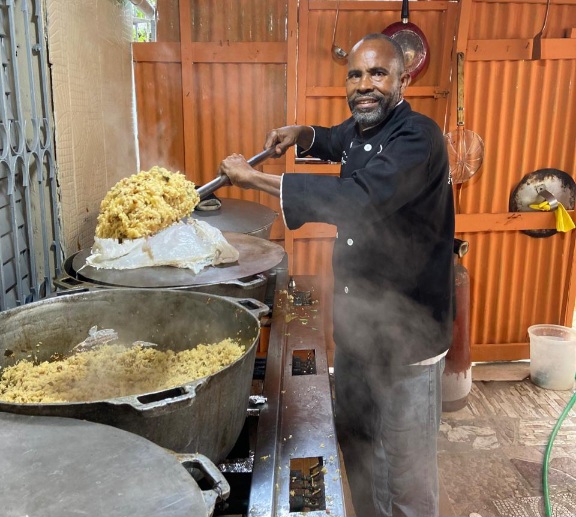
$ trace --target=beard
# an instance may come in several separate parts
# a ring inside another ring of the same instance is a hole
[[[348,104],[352,114],[357,123],[364,128],[374,127],[384,121],[401,99],[401,95],[399,91],[385,95],[379,92],[374,92],[366,94],[361,94],[357,93],[352,97],[348,99]],[[369,110],[364,110],[361,106],[356,104],[355,100],[360,97],[365,99],[369,98],[378,102],[377,108]]]

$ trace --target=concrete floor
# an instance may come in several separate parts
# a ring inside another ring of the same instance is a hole
[[[458,411],[443,413],[439,439],[439,467],[441,483],[441,516],[544,516],[542,477],[544,453],[552,431],[564,409],[572,397],[573,391],[553,391],[539,388],[529,380],[529,363],[504,363],[500,365],[483,365],[473,368],[473,385],[465,408]],[[550,499],[553,516],[576,516],[576,412],[572,409],[565,419],[554,441],[548,469]]]

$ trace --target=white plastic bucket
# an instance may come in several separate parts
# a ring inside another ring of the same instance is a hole
[[[530,376],[533,383],[545,389],[558,390],[570,390],[574,388],[574,380],[576,372],[576,331],[570,328],[558,325],[548,324],[539,324],[528,327],[528,332],[530,340]]]

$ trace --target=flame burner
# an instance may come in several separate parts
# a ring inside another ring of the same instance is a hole
[[[332,393],[325,346],[321,308],[313,299],[312,277],[297,277],[298,290],[289,285],[287,271],[277,268],[273,276],[276,282],[270,326],[270,337],[266,358],[257,358],[252,392],[245,425],[234,449],[219,467],[231,485],[230,498],[215,509],[214,517],[281,517],[296,512],[341,517],[345,516],[343,489],[332,407]]]

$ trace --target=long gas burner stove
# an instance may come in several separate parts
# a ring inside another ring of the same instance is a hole
[[[313,277],[297,277],[289,280],[287,270],[282,267],[275,270],[271,275],[275,281],[273,309],[270,324],[270,334],[264,375],[257,361],[253,392],[245,427],[235,449],[219,467],[232,485],[230,500],[216,509],[215,516],[277,517],[298,515],[343,517],[345,513],[342,478],[333,418],[332,394],[323,329],[322,308],[314,298]]]

